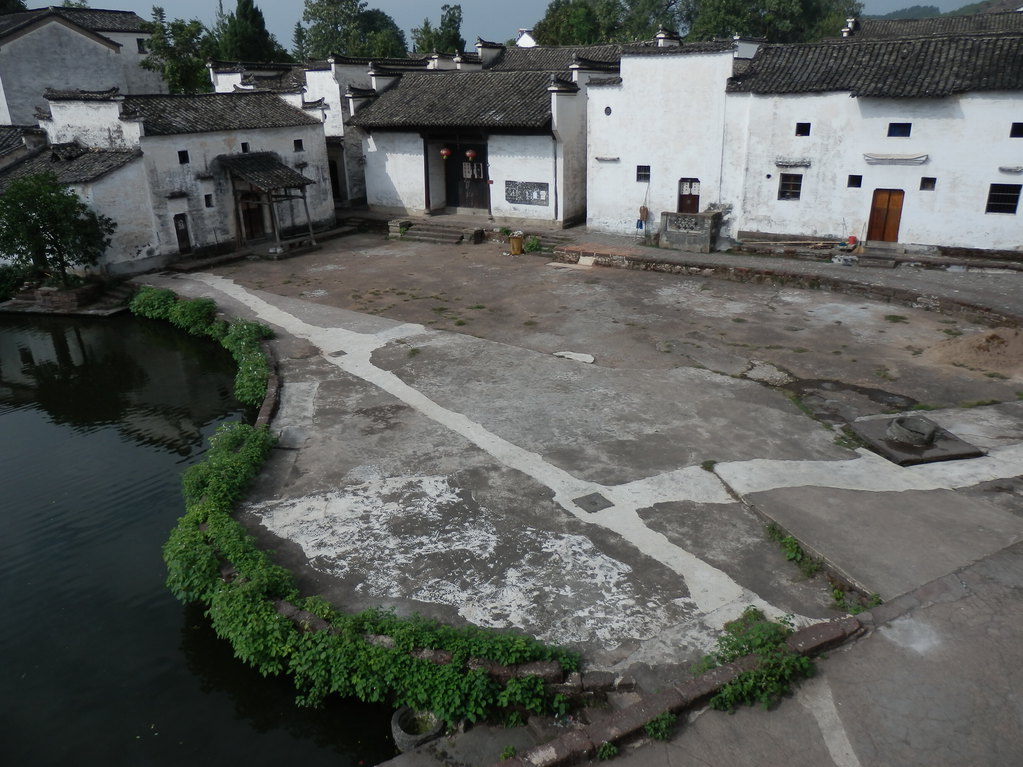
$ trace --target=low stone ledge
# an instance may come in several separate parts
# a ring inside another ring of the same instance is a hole
[[[573,731],[564,734],[546,744],[531,748],[521,756],[521,763],[533,767],[552,767],[556,765],[568,765],[578,762],[595,752],[594,743],[588,739],[583,731]],[[507,760],[498,764],[507,765]]]
[[[854,617],[848,616],[843,618],[802,628],[796,631],[786,639],[786,643],[791,651],[804,655],[813,655],[842,643],[862,630],[862,623]]]
[[[536,661],[516,665],[512,667],[516,677],[535,676],[540,677],[546,683],[554,684],[563,682],[564,678],[564,672],[559,663],[555,661]]]
[[[581,679],[582,687],[583,691],[610,691],[615,689],[615,677],[614,673],[607,671],[589,671],[583,673]]]

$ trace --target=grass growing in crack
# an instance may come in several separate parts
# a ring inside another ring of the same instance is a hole
[[[421,353],[421,349],[417,347],[410,347],[407,353],[409,357],[415,357]]]
[[[856,592],[851,590],[847,591],[840,586],[834,586],[832,589],[832,597],[836,607],[852,615],[856,615],[882,604],[882,600],[879,594],[875,593],[865,597]]]
[[[1001,402],[996,399],[987,399],[983,400],[969,401],[961,403],[960,407],[965,408],[971,408],[992,405],[998,404]]]
[[[908,318],[906,316],[895,314],[888,314],[884,316],[885,320],[892,323],[897,323],[908,322]]]
[[[669,711],[666,711],[654,717],[644,725],[644,730],[649,737],[655,740],[666,741],[670,739],[677,725],[678,717]]]
[[[766,526],[766,532],[769,538],[775,541],[780,545],[787,560],[796,564],[805,577],[810,578],[817,574],[822,568],[821,561],[811,556],[804,551],[796,538],[786,533],[784,529],[772,522]]]
[[[515,746],[507,746],[500,752],[500,758],[502,761],[513,758],[517,755],[517,751]]]
[[[787,647],[785,640],[793,631],[792,616],[785,616],[776,621],[771,621],[757,608],[749,605],[740,618],[725,625],[725,632],[718,640],[716,650],[696,665],[695,672],[700,673],[737,660],[751,654],[756,655],[759,663],[757,668],[740,674],[735,680],[723,686],[711,700],[711,706],[717,710],[732,711],[739,705],[762,704],[766,708],[791,690],[792,680],[813,675],[814,667],[810,659],[795,653]]]
[[[843,426],[840,433],[835,436],[833,440],[835,445],[853,450],[866,446],[861,438],[847,426]]]
[[[713,472],[717,463],[717,460],[705,460],[700,464],[700,468],[708,472]]]
[[[963,335],[963,331],[956,328],[946,328],[941,331],[948,336],[955,337]]]
[[[919,411],[930,411],[938,409],[937,406],[926,403],[917,403],[912,406],[910,410]]]

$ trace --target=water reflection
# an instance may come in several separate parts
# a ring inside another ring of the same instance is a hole
[[[165,590],[161,547],[183,509],[179,479],[184,468],[200,459],[208,438],[222,422],[250,416],[230,395],[235,366],[217,344],[197,341],[158,324],[136,323],[131,317],[96,321],[0,316],[0,564],[5,619],[0,625],[0,764],[98,766],[213,764],[269,765],[297,761],[309,767],[372,764],[389,755],[388,718],[372,708],[339,706],[312,712],[296,708],[289,680],[266,680],[234,659],[230,647],[215,638],[200,611],[184,610]]]

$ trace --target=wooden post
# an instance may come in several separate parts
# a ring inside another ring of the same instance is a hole
[[[307,224],[311,243],[314,247],[317,244],[314,233],[308,206],[306,191],[306,187],[302,186],[300,189],[304,208],[307,220]]]

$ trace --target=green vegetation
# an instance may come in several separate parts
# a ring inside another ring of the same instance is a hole
[[[797,539],[787,533],[778,524],[771,522],[766,527],[766,531],[769,538],[779,543],[785,555],[786,559],[796,564],[805,577],[810,578],[817,574],[823,567],[821,561],[810,556],[803,550]]]
[[[205,336],[218,341],[231,353],[238,367],[235,382],[235,398],[246,405],[259,406],[264,398],[270,370],[269,362],[261,350],[261,341],[273,337],[272,330],[263,324],[242,320],[235,320],[229,323],[216,318],[216,306],[211,299],[179,299],[172,291],[148,287],[142,288],[131,301],[130,308],[135,315],[149,319],[169,321],[177,327],[195,336]]]
[[[733,681],[723,686],[711,700],[711,707],[729,712],[739,705],[760,703],[766,708],[789,691],[793,680],[814,675],[814,667],[810,659],[793,652],[787,646],[785,640],[793,632],[791,615],[783,617],[776,622],[770,620],[757,608],[748,606],[741,617],[725,626],[725,632],[718,640],[716,650],[695,667],[696,673],[701,673],[752,654],[756,656],[759,664],[756,669],[743,672]]]
[[[515,757],[517,754],[517,749],[513,746],[510,745],[501,750],[500,757],[502,761]]]
[[[971,408],[992,405],[998,404],[1001,402],[996,399],[982,399],[984,400],[967,401],[960,404],[960,407],[965,408]]]
[[[31,270],[22,266],[14,264],[0,264],[0,302],[8,300],[13,297],[24,283],[31,276]]]
[[[502,685],[480,668],[468,668],[470,658],[507,665],[553,659],[568,671],[578,668],[579,656],[520,635],[490,631],[471,626],[457,629],[417,616],[402,619],[384,610],[370,610],[352,615],[341,613],[320,597],[301,597],[291,572],[273,563],[242,525],[233,518],[232,511],[268,457],[275,440],[268,430],[243,424],[222,425],[211,441],[205,461],[187,470],[182,480],[186,509],[162,551],[168,571],[167,586],[178,600],[202,603],[217,635],[231,643],[236,656],[266,676],[288,674],[294,679],[300,705],[318,705],[330,694],[430,711],[450,725],[462,718],[474,722],[502,709],[563,715],[568,703],[562,695],[548,695],[539,676],[515,678]],[[220,339],[228,349],[248,349],[239,368],[259,353],[258,340],[267,336],[264,326],[239,320],[229,324],[216,318],[216,307],[209,299],[181,300],[170,291],[146,287],[132,301],[132,310],[139,316],[166,320],[192,333]],[[331,630],[310,630],[310,617],[300,627],[277,611],[279,601],[286,601],[327,623]],[[442,665],[412,655],[422,648],[449,652],[452,662]],[[255,394],[259,375],[252,377],[250,396]],[[266,379],[264,375],[259,398],[265,395]],[[370,636],[389,638],[382,641],[368,641]],[[269,369],[264,357],[261,370]]]
[[[599,746],[596,753],[599,760],[609,760],[618,755],[619,751],[618,747],[614,744],[605,740]]]
[[[665,711],[655,717],[644,725],[644,729],[647,735],[655,740],[666,741],[670,739],[677,724],[678,718],[675,714]]]
[[[716,460],[706,460],[700,463],[700,468],[708,472],[714,472],[717,462]]]
[[[906,316],[895,314],[888,314],[884,316],[885,320],[892,323],[897,323],[908,322],[908,318]]]
[[[524,252],[537,252],[541,250],[541,239],[537,236],[530,236],[525,239],[523,248]]]
[[[859,614],[883,603],[879,594],[874,593],[866,597],[864,597],[854,590],[847,590],[840,586],[834,586],[832,589],[832,597],[836,607],[853,615]]]

